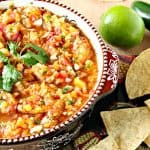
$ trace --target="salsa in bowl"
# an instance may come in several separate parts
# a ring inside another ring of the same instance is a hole
[[[50,138],[53,132],[54,133],[60,132],[79,119],[95,104],[97,97],[106,94],[114,89],[117,83],[118,67],[118,58],[115,52],[108,48],[102,40],[96,30],[90,22],[80,14],[72,9],[55,1],[48,2],[34,1],[31,3],[24,2],[20,3],[16,0],[13,5],[8,1],[0,2],[0,65],[0,115],[1,113],[0,122],[0,141],[2,144],[22,142],[35,139],[48,134]]]
[[[1,115],[0,126],[0,138],[15,138],[29,136],[40,132],[45,129],[53,127],[65,121],[70,117],[79,111],[86,102],[92,89],[94,88],[97,77],[97,65],[95,53],[88,39],[81,31],[81,30],[71,23],[66,20],[65,17],[60,17],[43,8],[32,6],[20,7],[11,7],[6,10],[1,10],[0,21],[0,68],[1,87],[0,96],[1,97],[0,104],[0,111]]]

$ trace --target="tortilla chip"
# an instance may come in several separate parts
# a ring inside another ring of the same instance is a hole
[[[150,149],[150,134],[144,141],[144,142]]]
[[[144,102],[150,110],[150,99],[145,101]]]
[[[127,72],[125,84],[127,93],[128,93],[128,97],[131,99],[143,96],[147,94],[150,94],[150,68],[150,60],[149,62],[150,56],[150,49],[146,49],[148,50],[143,51],[139,56],[134,59],[129,68]]]
[[[117,110],[100,112],[104,123],[107,130],[108,135],[113,137],[121,150],[133,150],[137,148],[150,134],[150,112],[147,107],[139,107],[135,108],[119,109]]]
[[[146,139],[145,141],[144,139],[144,143],[147,144],[148,147],[150,147],[150,134]],[[148,100],[146,100],[145,103],[148,107],[150,110],[150,99]]]
[[[87,150],[120,150],[117,144],[114,139],[110,136],[107,137],[102,140],[97,144],[89,149]]]

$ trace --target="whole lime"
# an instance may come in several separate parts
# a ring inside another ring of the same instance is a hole
[[[120,47],[123,48],[130,48],[135,46],[141,43],[142,40],[144,35],[144,29],[145,29],[143,20],[131,9],[125,6],[117,5],[119,6],[114,6],[107,10],[102,16],[100,22],[99,31],[104,40],[110,44],[114,46]]]

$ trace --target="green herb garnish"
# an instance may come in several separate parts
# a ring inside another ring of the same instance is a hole
[[[7,44],[8,50],[9,48],[10,53],[18,57],[19,57],[19,55],[17,51],[17,49],[20,47],[17,45],[18,44],[12,41],[11,41]]]
[[[36,45],[32,44],[26,44],[25,46],[22,50],[24,53],[24,50],[29,48],[35,51],[35,53],[29,50],[23,55],[21,56],[22,55],[18,53],[17,50],[19,47],[16,42],[11,41],[9,42],[8,42],[7,46],[11,54],[21,59],[23,59],[24,63],[28,66],[31,66],[36,64],[37,63],[45,64],[48,60],[48,56],[46,52],[41,48]],[[10,63],[8,58],[1,52],[0,53],[0,61],[4,63],[6,63],[5,64],[2,71],[2,76],[0,76],[0,89],[2,89],[9,92],[11,91],[14,84],[22,78],[22,74],[12,65]]]
[[[66,48],[62,47],[62,51],[66,51]]]
[[[0,62],[8,63],[9,61],[7,57],[1,52],[0,53]]]
[[[39,101],[41,102],[41,105],[45,105],[45,101],[43,100]]]
[[[62,93],[65,94],[70,90],[70,86],[67,86],[62,89]]]
[[[34,119],[34,123],[37,125],[39,125],[41,121],[40,119],[36,119],[35,121]]]
[[[2,85],[2,89],[9,92],[11,91],[12,87],[14,84],[15,83],[22,78],[22,76],[20,72],[16,70],[17,69],[13,66],[9,64],[8,64],[4,66],[2,73],[2,81],[1,79],[2,83],[1,81]]]
[[[26,44],[22,51],[25,49],[30,48],[31,48],[39,53],[37,54],[33,53],[32,51],[28,50],[28,52],[22,56],[23,59],[25,64],[28,66],[31,66],[39,62],[39,63],[44,64],[48,61],[48,56],[46,52],[42,48],[37,46],[38,45],[30,44]]]
[[[4,67],[2,71],[2,76],[0,76],[0,89],[2,89],[6,91],[10,92],[14,83],[21,79],[22,76],[20,72],[16,70],[16,68],[10,64],[9,65],[9,60],[1,51],[0,54],[0,61],[5,63]]]
[[[0,77],[0,89],[3,89],[3,80],[1,76]]]
[[[25,65],[30,66],[34,65],[39,62],[35,59],[33,57],[31,53],[33,52],[29,51],[27,53],[22,56],[22,58],[24,62]]]
[[[71,105],[75,102],[71,99],[68,99],[67,102],[68,105]]]

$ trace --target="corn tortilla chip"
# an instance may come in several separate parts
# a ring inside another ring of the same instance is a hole
[[[150,112],[147,107],[139,107],[135,108],[119,109],[117,110],[100,112],[104,123],[107,130],[108,135],[113,137],[121,150],[135,150],[150,134]]]
[[[150,110],[150,99],[148,100],[147,100],[144,102]]]
[[[127,72],[125,84],[127,93],[129,98],[132,99],[143,96],[147,94],[150,94],[150,60],[149,62],[150,56],[150,49],[146,49],[148,50],[143,51],[139,56],[134,59],[129,68]]]
[[[150,149],[150,134],[144,141],[144,142]]]
[[[120,150],[117,144],[114,139],[110,136],[107,137],[102,140],[97,144],[89,149],[90,150]]]
[[[146,145],[147,143],[147,145],[150,149],[150,135],[149,135],[144,142]],[[148,107],[150,110],[150,99],[148,100],[146,100],[145,103]]]

